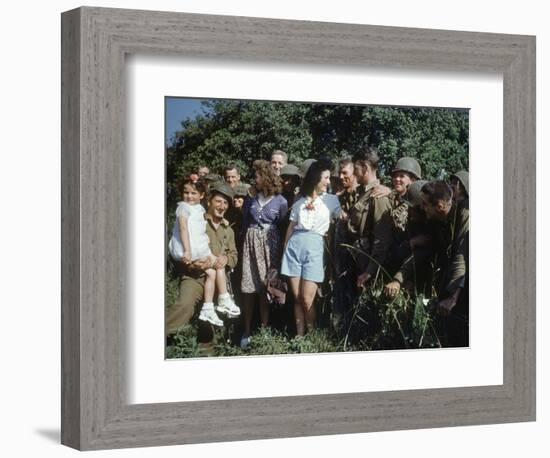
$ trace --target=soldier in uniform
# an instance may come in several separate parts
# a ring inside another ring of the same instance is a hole
[[[349,214],[357,199],[358,191],[357,179],[354,174],[354,164],[352,158],[344,158],[339,162],[338,173],[343,185],[343,191],[338,195],[342,211],[334,226],[334,241],[330,263],[333,268],[333,309],[332,322],[335,330],[339,331],[346,327],[347,316],[355,300],[355,292],[356,275],[352,259],[349,255],[347,245],[352,245],[354,241],[348,229]]]
[[[387,262],[389,271],[393,275],[411,253],[409,244],[410,232],[408,226],[408,214],[410,206],[410,201],[406,197],[409,188],[412,184],[421,179],[421,168],[417,160],[411,157],[402,157],[397,162],[392,170],[392,181],[393,189],[388,197],[392,207],[391,213],[393,225],[393,238]]]
[[[468,208],[453,201],[452,196],[452,188],[443,181],[434,181],[425,184],[422,188],[423,207],[427,217],[434,225],[434,245],[436,265],[439,269],[439,277],[436,283],[438,298],[436,308],[441,317],[441,327],[446,346],[468,346],[468,323],[469,313],[468,290],[469,222],[469,212]]]
[[[221,268],[225,266],[231,269],[237,265],[237,252],[233,230],[224,216],[231,203],[233,196],[233,191],[228,185],[222,182],[217,182],[210,185],[210,191],[208,199],[208,210],[205,217],[207,221],[206,232],[209,238],[211,251],[217,258],[216,265],[212,266],[199,261],[186,265],[178,263],[177,269],[181,275],[179,296],[176,302],[168,306],[166,313],[166,332],[168,336],[172,335],[181,327],[187,324],[191,319],[197,305],[201,303],[204,295],[205,270],[209,268]],[[212,340],[212,331],[211,326],[199,321],[199,342],[208,342]]]
[[[354,240],[354,245],[360,249],[357,259],[359,272],[356,283],[358,288],[362,288],[372,278],[376,275],[380,268],[384,266],[392,238],[392,230],[391,205],[388,197],[382,197],[375,199],[371,195],[373,190],[379,183],[377,172],[379,158],[376,150],[371,147],[367,147],[354,155],[354,172],[358,183],[362,186],[361,193],[349,211],[348,228],[349,232]]]
[[[418,180],[409,186],[405,197],[407,205],[407,218],[405,229],[407,234],[405,239],[407,255],[403,260],[396,272],[391,272],[393,275],[392,281],[385,285],[385,294],[391,297],[395,297],[400,290],[402,285],[405,285],[410,292],[423,292],[431,279],[428,274],[429,261],[433,253],[429,228],[427,223],[426,216],[422,208],[423,205],[421,189],[428,181]]]
[[[461,170],[450,176],[450,182],[453,192],[453,200],[459,204],[465,205],[468,209],[469,203],[469,174],[466,170]]]

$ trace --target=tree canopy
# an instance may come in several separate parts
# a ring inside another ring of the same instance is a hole
[[[343,157],[351,155],[366,144],[376,147],[380,154],[380,173],[387,175],[399,157],[408,156],[414,157],[419,161],[425,179],[447,178],[450,174],[462,169],[468,169],[469,131],[469,114],[468,109],[429,108],[323,104],[284,102],[211,100],[203,102],[203,113],[193,118],[181,122],[181,130],[177,131],[167,149],[167,180],[169,195],[175,188],[175,184],[179,178],[193,172],[201,164],[208,165],[212,172],[219,173],[228,162],[239,165],[243,178],[250,177],[252,161],[261,158],[269,159],[271,152],[276,149],[283,149],[289,155],[289,162],[299,166],[307,158],[329,157],[335,161]]]

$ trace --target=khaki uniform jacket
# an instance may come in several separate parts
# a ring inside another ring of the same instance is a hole
[[[372,198],[371,196],[373,188],[379,184],[378,179],[362,189],[356,202],[353,206],[350,211],[348,223],[348,229],[353,238],[359,242],[359,247],[368,255],[365,271],[369,273],[371,276],[375,275],[379,267],[383,267],[386,259],[389,248],[393,238],[393,225],[391,213],[392,207],[388,197]]]
[[[229,222],[224,218],[216,230],[213,224],[210,215],[207,213],[205,217],[207,221],[206,232],[209,238],[210,242],[209,244],[212,252],[215,256],[225,255],[228,259],[228,266],[233,269],[237,264],[237,260],[238,256],[235,241],[235,236]]]

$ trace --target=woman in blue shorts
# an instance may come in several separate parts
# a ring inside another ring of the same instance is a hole
[[[316,313],[314,301],[318,286],[324,279],[324,236],[328,231],[331,221],[339,217],[341,209],[338,197],[327,192],[330,181],[331,162],[326,160],[319,160],[312,164],[305,176],[300,191],[301,196],[294,204],[291,210],[289,226],[286,235],[284,252],[282,261],[281,274],[289,277],[290,288],[295,298],[294,310],[297,335],[304,336],[305,328],[309,331],[315,329]]]

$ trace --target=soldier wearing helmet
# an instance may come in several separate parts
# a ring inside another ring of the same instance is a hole
[[[469,195],[469,174],[466,170],[461,170],[450,176],[450,181],[451,187],[453,191],[453,199],[457,204],[462,205],[468,207]]]

